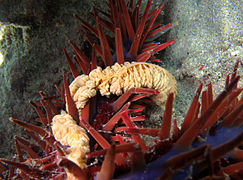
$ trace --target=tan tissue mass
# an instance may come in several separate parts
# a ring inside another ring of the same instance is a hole
[[[110,67],[108,67],[103,70],[99,67],[91,71],[89,75],[83,75],[79,76],[71,83],[70,87],[71,95],[79,111],[84,107],[89,99],[90,98],[95,96],[98,89],[102,96],[109,96],[112,94],[117,95],[121,95],[125,93],[132,88],[152,88],[158,90],[160,94],[153,96],[152,99],[155,103],[163,107],[169,93],[173,93],[176,94],[176,90],[177,84],[175,78],[166,70],[156,65],[148,63],[142,63],[134,62],[132,63],[126,62],[121,65],[117,63]]]
[[[90,152],[89,145],[89,138],[86,132],[83,128],[76,124],[76,121],[68,114],[64,111],[59,115],[56,115],[52,120],[52,130],[56,140],[61,142],[60,143],[63,145],[68,147],[66,152],[67,154],[67,158],[72,161],[74,162],[82,168],[86,165],[86,154]]]

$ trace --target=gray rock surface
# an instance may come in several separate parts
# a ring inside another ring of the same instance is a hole
[[[87,43],[80,32],[80,22],[73,17],[74,13],[90,21],[88,13],[92,10],[91,1],[69,0],[71,1],[51,0],[38,1],[30,0],[21,1],[13,0],[0,1],[0,51],[3,61],[0,66],[0,117],[1,121],[0,128],[0,157],[5,156],[12,155],[14,146],[14,135],[20,135],[23,129],[14,125],[8,120],[11,117],[30,122],[37,116],[33,109],[28,103],[29,99],[34,101],[39,99],[38,91],[44,91],[45,93],[55,95],[56,91],[54,85],[62,83],[62,71],[70,72],[63,54],[63,49],[65,46],[70,53],[71,49],[67,41],[70,39],[88,52],[89,48],[86,47]]]
[[[242,0],[212,0],[208,1],[194,0],[176,0],[167,2],[164,9],[165,11],[165,22],[172,22],[173,26],[172,30],[169,32],[168,39],[174,38],[176,43],[165,50],[164,58],[165,66],[170,72],[174,74],[178,82],[178,93],[175,106],[176,110],[175,113],[187,112],[186,111],[196,89],[200,82],[204,83],[206,88],[207,83],[211,81],[213,85],[215,97],[223,90],[225,83],[226,76],[232,72],[235,63],[237,59],[240,59],[239,71],[242,76],[243,38],[243,5]],[[242,88],[243,82],[241,79],[240,85]],[[203,66],[206,66],[201,70],[199,69]]]

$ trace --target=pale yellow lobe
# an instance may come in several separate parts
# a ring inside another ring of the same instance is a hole
[[[89,145],[89,139],[85,129],[76,124],[75,120],[68,114],[64,111],[59,115],[56,115],[52,120],[52,131],[54,136],[57,141],[60,141],[61,144],[65,146],[69,146],[66,151],[68,159],[74,162],[82,168],[86,165],[86,157],[85,157],[88,152],[90,152]]]
[[[81,75],[76,78],[74,80],[70,85],[70,87],[69,85],[71,95],[73,98],[73,96],[79,88],[85,86],[87,81],[89,80],[89,76],[85,75]]]
[[[107,96],[109,97],[112,93],[119,96],[125,93],[132,88],[152,88],[158,90],[160,94],[152,97],[155,103],[163,107],[169,93],[176,94],[176,90],[177,84],[175,78],[166,70],[156,65],[148,63],[142,63],[134,62],[132,63],[126,62],[122,65],[116,64],[110,67],[107,67],[103,70],[99,67],[91,71],[88,77],[83,75],[79,76],[74,80],[70,86],[72,96],[80,113],[82,109],[83,109],[87,102],[90,98],[95,96],[98,89],[102,96]]]

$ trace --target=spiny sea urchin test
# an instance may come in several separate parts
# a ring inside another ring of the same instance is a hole
[[[138,88],[145,87],[152,88],[159,91],[159,94],[153,97],[154,102],[155,102],[163,107],[169,93],[173,93],[175,96],[176,92],[176,82],[173,76],[167,71],[159,66],[147,63],[133,63],[125,62],[124,65],[120,65],[117,63],[111,67],[107,67],[103,70],[99,67],[91,71],[88,76],[86,75],[81,75],[76,78],[70,86],[71,97],[72,97],[79,112],[79,116],[81,115],[81,111],[84,107],[89,99],[95,96],[97,88],[102,96],[104,95],[109,97],[112,93],[118,96],[127,92],[133,88]],[[64,145],[70,146],[68,155],[67,157],[71,160],[78,164],[83,168],[84,161],[86,163],[85,157],[88,149],[89,149],[87,141],[88,141],[87,135],[85,135],[83,131],[77,130],[78,129],[83,129],[77,125],[73,119],[67,118],[67,114],[63,113],[61,115],[57,115],[53,118],[52,125],[52,130],[56,140],[60,141]],[[84,138],[85,143],[86,144],[82,143]],[[72,140],[75,138],[77,140]]]
[[[99,179],[106,180],[114,178],[137,179],[198,179],[202,178],[209,179],[224,178],[243,179],[242,160],[242,141],[243,137],[242,128],[243,121],[242,117],[243,99],[238,99],[243,89],[236,86],[240,78],[237,74],[238,60],[231,76],[227,76],[225,90],[213,101],[212,86],[209,82],[207,89],[202,92],[201,104],[199,98],[203,85],[199,86],[188,111],[180,128],[178,128],[176,120],[172,121],[173,100],[176,93],[176,82],[172,75],[162,68],[146,61],[158,61],[154,54],[174,42],[173,40],[163,44],[153,42],[159,32],[165,32],[171,25],[154,24],[155,20],[163,6],[149,12],[151,0],[148,0],[144,13],[140,13],[141,0],[136,3],[132,0],[127,3],[123,0],[111,0],[106,3],[108,7],[107,12],[93,7],[95,12],[91,14],[96,22],[96,29],[75,15],[82,23],[81,29],[92,46],[92,54],[90,60],[71,40],[70,42],[75,54],[74,58],[84,74],[80,76],[74,64],[64,48],[64,52],[75,80],[69,86],[65,73],[63,73],[63,89],[57,88],[60,93],[60,97],[48,96],[41,92],[41,102],[30,102],[40,117],[35,120],[42,123],[42,127],[34,125],[13,118],[9,119],[16,124],[25,128],[27,135],[37,143],[32,143],[20,137],[15,136],[15,141],[17,156],[12,160],[0,159],[0,161],[10,166],[8,178],[35,179]],[[160,105],[166,105],[160,129],[141,127],[141,122],[147,118],[143,115],[144,106],[143,101],[151,102],[151,98]],[[148,135],[159,139],[152,147],[148,147],[140,135]],[[91,32],[99,40],[100,45],[96,43],[87,31]],[[103,27],[113,33],[114,37],[104,34]],[[4,172],[7,168],[0,164],[0,172]],[[67,113],[62,110],[66,104]],[[106,19],[101,18],[97,14],[102,14]],[[101,57],[101,61],[96,57],[97,53]],[[2,178],[7,178],[3,173]],[[45,113],[41,110],[45,108]],[[23,155],[23,151],[28,155]]]
[[[166,70],[156,65],[144,62],[148,60],[154,60],[153,54],[164,48],[173,42],[173,41],[160,45],[154,42],[144,43],[146,35],[151,38],[151,34],[149,35],[149,29],[144,29],[144,33],[141,30],[145,24],[145,17],[148,16],[148,12],[151,1],[149,1],[143,17],[140,26],[141,26],[133,36],[133,40],[128,37],[124,40],[126,44],[131,43],[130,48],[126,47],[124,49],[130,52],[123,52],[123,49],[120,45],[125,43],[122,41],[121,30],[119,27],[115,28],[116,52],[116,58],[111,57],[110,51],[107,51],[109,44],[99,24],[103,21],[96,17],[96,19],[98,30],[98,35],[101,45],[102,50],[97,50],[101,55],[103,62],[104,70],[100,67],[96,67],[96,60],[92,59],[90,64],[87,59],[88,59],[78,48],[75,44],[70,41],[76,55],[75,59],[85,74],[79,76],[65,50],[65,53],[72,71],[75,79],[71,84],[69,88],[66,88],[66,94],[69,90],[71,98],[67,99],[66,105],[68,113],[77,118],[83,115],[82,111],[88,101],[93,97],[97,95],[97,91],[99,91],[100,95],[108,97],[112,94],[118,96],[124,95],[129,97],[132,90],[138,91],[138,87],[141,93],[145,93],[147,97],[153,94],[152,100],[163,107],[169,93],[176,94],[176,82],[173,76]],[[99,130],[112,130],[118,121],[120,113],[118,111],[126,101],[128,99],[123,96],[111,105],[113,113],[118,112],[108,121],[99,122],[100,124],[104,124],[104,128]],[[73,138],[74,134],[63,133],[63,128],[54,128],[56,129],[53,133],[57,140],[62,140],[61,134],[65,139],[68,137]],[[147,28],[150,28],[162,7],[162,5],[157,11],[154,16],[148,24]],[[110,146],[108,142],[102,138],[102,140],[98,142],[101,147],[106,148]],[[62,124],[58,120],[62,121],[59,114],[57,120],[52,122],[52,127],[57,127],[56,124]],[[79,153],[76,158],[85,160],[85,153]],[[89,25],[79,18],[78,18],[88,30],[92,29]],[[145,152],[146,147],[139,137],[138,144],[142,145]],[[140,88],[149,88],[157,90],[149,92]],[[98,45],[94,46],[94,44],[86,34],[92,46],[98,49]],[[125,59],[130,61],[134,60],[138,61],[132,63],[124,61]],[[78,116],[74,106],[72,102],[73,100],[78,111]],[[121,1],[115,5],[120,5],[125,2]],[[127,27],[127,31],[133,31],[133,30]],[[112,66],[107,66],[113,64],[114,59],[116,63]],[[65,129],[69,129],[69,127],[61,126]],[[144,44],[139,44],[141,40],[142,40]],[[142,53],[138,55],[138,51],[142,51]],[[87,113],[87,109],[84,109],[84,113]],[[82,125],[89,129],[89,126]],[[166,29],[163,25],[161,29]],[[97,132],[96,135],[92,135],[96,139]],[[70,145],[70,143],[66,143],[64,145]],[[140,36],[140,39],[135,38]],[[114,122],[114,117],[117,117]],[[133,48],[137,49],[135,52]],[[141,98],[145,97],[143,94]],[[139,5],[142,2],[138,2]],[[72,109],[70,106],[72,103]],[[139,121],[139,115],[137,119]]]

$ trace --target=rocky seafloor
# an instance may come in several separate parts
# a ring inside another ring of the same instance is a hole
[[[70,39],[78,45],[88,54],[90,53],[90,48],[87,41],[80,32],[80,23],[72,15],[77,14],[88,21],[93,22],[88,13],[92,8],[92,1],[102,7],[102,1],[74,0],[63,1],[61,0],[45,0],[40,2],[32,0],[19,1],[15,0],[1,0],[0,5],[0,115],[0,157],[8,157],[13,155],[14,151],[14,143],[13,136],[22,134],[22,129],[14,125],[8,120],[10,116],[30,122],[37,116],[28,103],[29,100],[38,100],[39,96],[38,92],[43,91],[48,94],[55,95],[56,92],[54,84],[60,85],[62,81],[62,71],[70,72],[63,54],[63,46],[71,53],[71,49],[67,41]],[[240,65],[239,72],[242,72],[243,38],[242,12],[243,6],[240,0],[225,1],[225,0],[206,1],[194,0],[168,0],[164,2],[163,13],[162,11],[158,20],[165,24],[171,22],[173,26],[171,30],[158,39],[158,41],[164,42],[174,38],[176,42],[157,55],[162,61],[161,66],[170,71],[175,77],[178,83],[178,93],[175,100],[174,107],[174,118],[180,121],[186,112],[197,87],[201,81],[206,84],[210,81],[213,83],[214,93],[217,94],[223,89],[226,75],[230,73],[237,59],[240,59]],[[158,109],[153,109],[150,113],[149,124],[155,124],[161,120],[161,114]],[[154,6],[162,1],[161,0],[153,1]],[[243,84],[241,79],[240,84]]]

